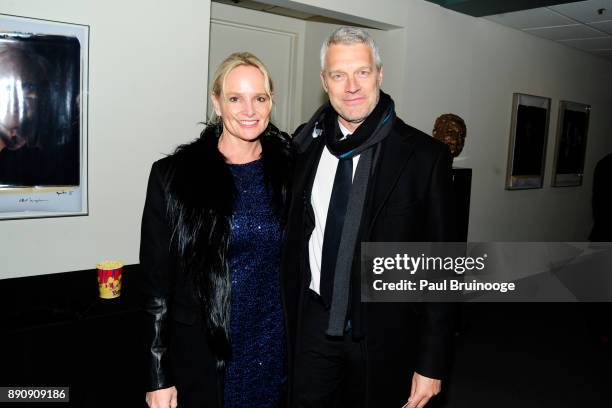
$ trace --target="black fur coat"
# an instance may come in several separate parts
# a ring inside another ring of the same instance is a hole
[[[146,306],[152,323],[148,325],[147,343],[150,349],[150,369],[163,371],[166,346],[163,312],[170,313],[178,321],[189,324],[201,319],[206,330],[208,345],[217,363],[217,368],[223,368],[231,350],[230,341],[230,316],[231,282],[227,260],[231,228],[231,218],[235,192],[232,175],[217,147],[223,125],[208,125],[198,140],[178,147],[175,153],[155,163],[151,171],[142,223],[141,252],[141,265],[144,271]],[[270,124],[261,137],[265,181],[271,190],[272,207],[278,215],[280,222],[284,223],[292,171],[293,151],[289,137]],[[153,373],[150,389],[163,388],[173,381],[161,373]]]

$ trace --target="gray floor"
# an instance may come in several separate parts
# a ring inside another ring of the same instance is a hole
[[[453,370],[446,390],[431,407],[457,408],[494,407],[498,408],[575,407],[612,407],[612,358],[609,336],[612,319],[612,305],[561,304],[472,304],[464,306],[456,343]]]

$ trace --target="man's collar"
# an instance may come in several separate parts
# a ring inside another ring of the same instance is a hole
[[[343,135],[343,139],[347,137],[348,134],[349,136],[352,132],[345,127],[338,118],[338,122],[339,128],[341,131]]]

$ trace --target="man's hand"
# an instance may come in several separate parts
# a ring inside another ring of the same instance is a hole
[[[422,408],[428,403],[431,398],[439,393],[441,389],[441,380],[425,377],[415,372],[412,379],[411,393],[408,402],[401,408]]]
[[[146,401],[149,407],[150,408],[177,408],[177,389],[173,386],[171,387],[157,390],[146,393]]]

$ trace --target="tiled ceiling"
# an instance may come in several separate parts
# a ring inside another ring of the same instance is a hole
[[[536,36],[544,38],[606,58],[612,59],[612,0],[588,0],[526,10],[494,15],[485,17],[490,20],[503,25],[517,29]]]

